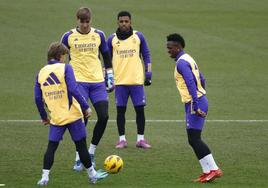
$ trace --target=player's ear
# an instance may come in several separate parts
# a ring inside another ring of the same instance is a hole
[[[178,51],[182,51],[183,49],[181,45],[178,46]]]
[[[68,55],[62,55],[64,54],[60,55],[60,60],[58,60],[62,63],[68,62],[65,60],[67,60],[66,57]]]
[[[182,47],[180,43],[175,43],[175,46],[178,52],[179,51],[183,48]]]

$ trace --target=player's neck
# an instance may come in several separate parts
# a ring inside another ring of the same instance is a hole
[[[81,33],[82,34],[87,34],[91,31],[91,27],[87,28],[89,29],[85,29],[78,27],[77,26],[77,31]]]

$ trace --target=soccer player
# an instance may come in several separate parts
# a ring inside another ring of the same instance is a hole
[[[114,83],[112,65],[104,33],[97,29],[91,27],[92,13],[90,9],[85,7],[83,7],[77,10],[76,17],[78,26],[75,28],[65,33],[62,37],[61,42],[69,48],[70,52],[70,63],[73,67],[75,76],[79,86],[82,88],[82,94],[86,100],[90,99],[95,109],[97,116],[97,121],[94,128],[93,135],[89,149],[89,153],[95,167],[94,156],[95,150],[104,133],[108,119],[108,95],[106,89],[106,84],[108,90],[112,91],[114,87]],[[75,164],[73,169],[77,171],[82,171],[83,167],[79,158],[78,152],[76,152]],[[103,70],[100,58],[100,52],[102,56],[107,76],[107,81],[105,84]],[[87,118],[84,123],[87,124]]]
[[[183,38],[180,34],[175,33],[167,36],[167,49],[169,54],[171,58],[175,59],[176,63],[174,75],[177,87],[180,93],[182,101],[185,105],[186,130],[187,130],[188,141],[190,145],[195,153],[199,161],[203,171],[203,173],[194,181],[203,183],[211,181],[222,176],[222,172],[217,165],[208,146],[205,144],[201,138],[201,135],[203,127],[208,110],[208,101],[206,97],[205,84],[205,80],[203,76],[199,70],[197,65],[194,59],[188,54],[184,52],[185,42]]]
[[[136,147],[147,149],[152,147],[144,138],[145,122],[144,106],[146,105],[146,101],[144,89],[144,85],[147,86],[151,85],[151,79],[152,75],[151,66],[150,53],[145,38],[141,32],[133,30],[131,23],[131,14],[125,10],[118,13],[117,18],[118,28],[115,33],[110,36],[109,37],[107,42],[110,53],[112,57],[112,62],[114,70],[115,80],[115,97],[117,109],[117,124],[119,136],[119,140],[116,145],[116,148],[123,148],[127,147],[127,142],[125,134],[125,113],[129,96],[131,97],[136,113],[137,135]],[[142,60],[144,63],[144,69],[143,67]],[[145,81],[144,78],[144,73],[145,75]]]
[[[73,71],[72,66],[68,64],[64,64],[65,57],[69,52],[67,48],[62,44],[57,42],[51,44],[48,50],[47,56],[48,60],[48,64],[40,70],[37,76],[34,90],[35,92],[35,102],[44,125],[49,125],[49,140],[46,152],[44,156],[42,177],[37,184],[43,186],[48,184],[50,170],[54,161],[54,155],[66,129],[68,129],[74,143],[84,166],[87,170],[89,180],[93,183],[108,176],[108,174],[102,171],[96,171],[91,162],[86,143],[86,132],[85,125],[83,121],[83,113],[85,117],[91,116],[91,109],[81,94],[76,83]],[[45,107],[46,106],[49,116],[47,114]]]

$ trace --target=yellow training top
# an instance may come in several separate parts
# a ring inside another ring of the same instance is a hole
[[[105,39],[104,33],[101,31],[91,27],[90,33],[84,34],[81,33],[75,28],[68,32],[63,35],[61,42],[67,46],[70,50],[70,63],[74,70],[75,77],[78,82],[85,82],[94,83],[103,82],[104,78],[102,69],[102,65],[100,59],[100,51],[103,52],[108,51]]]
[[[190,72],[194,78],[196,85],[196,93],[198,98],[202,96],[207,93],[206,92],[205,89],[202,87],[200,79],[200,73],[197,65],[193,58],[189,55],[187,54],[183,54],[178,58],[175,69],[174,74],[176,85],[180,93],[182,102],[185,103],[192,101],[192,97],[190,94],[186,84],[184,80],[188,78],[188,75],[185,75],[185,79],[178,71],[178,67],[181,70],[189,69],[189,65],[190,67]]]
[[[83,117],[83,115],[79,104],[74,97],[68,98],[68,92],[66,83],[65,78],[65,64],[59,63],[49,64],[41,69],[38,75],[38,82],[40,85],[42,92],[42,96],[50,114],[50,120],[51,124],[55,125],[59,125],[59,126],[68,124],[73,122]]]
[[[144,81],[144,70],[141,58],[140,57],[140,47],[141,41],[137,34],[136,36],[136,31],[133,31],[133,35],[124,40],[119,40],[115,33],[114,36],[111,42],[112,48],[112,60],[114,72],[114,75],[115,85],[143,85]]]

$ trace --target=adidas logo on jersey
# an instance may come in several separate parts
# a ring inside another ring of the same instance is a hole
[[[118,47],[120,46],[120,42],[118,40],[116,43]]]
[[[52,72],[51,72],[48,77],[47,76],[46,82],[43,83],[43,86],[53,85],[58,84],[60,84],[60,82],[56,75]]]

